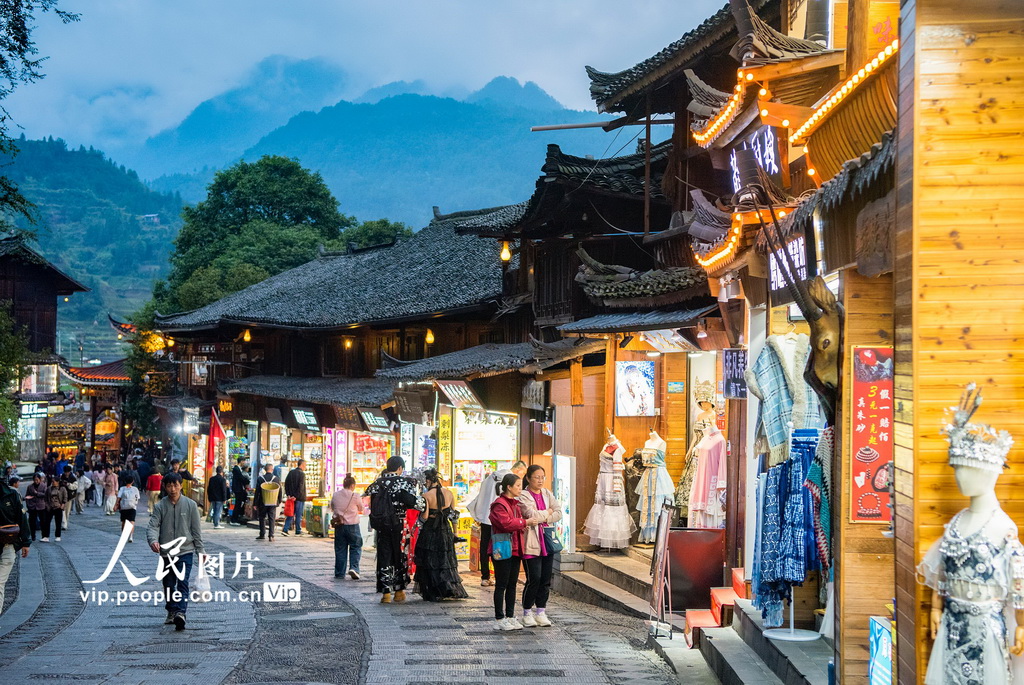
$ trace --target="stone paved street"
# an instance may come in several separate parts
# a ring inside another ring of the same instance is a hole
[[[333,545],[328,539],[279,537],[275,544],[254,540],[256,532],[249,528],[214,529],[204,522],[208,552],[226,554],[226,581],[214,580],[211,589],[236,592],[261,588],[264,581],[301,581],[301,603],[215,602],[190,606],[186,631],[179,633],[164,624],[162,607],[138,604],[116,606],[81,600],[80,591],[96,586],[109,592],[158,589],[154,578],[133,589],[119,566],[101,585],[82,585],[101,576],[117,543],[118,521],[93,507],[73,517],[61,544],[37,542],[11,578],[17,596],[0,616],[1,683],[64,681],[119,684],[152,683],[391,683],[398,685],[461,683],[576,683],[649,684],[678,682],[668,666],[643,645],[644,629],[641,621],[553,595],[549,611],[555,627],[502,633],[491,630],[490,591],[465,575],[470,600],[430,605],[412,596],[406,604],[380,605],[372,582],[373,551],[363,553],[363,581],[333,579]],[[156,561],[140,530],[121,558],[135,576],[154,576]],[[243,572],[231,581],[236,555],[249,551],[259,558],[250,581]],[[138,523],[143,529],[149,517],[142,511]]]

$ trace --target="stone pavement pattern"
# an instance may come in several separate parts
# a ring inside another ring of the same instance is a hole
[[[679,682],[665,663],[645,647],[642,621],[553,595],[549,604],[554,627],[505,633],[492,630],[491,591],[467,573],[464,577],[470,600],[430,604],[412,595],[405,604],[381,605],[373,587],[373,550],[363,552],[363,581],[333,579],[333,542],[307,536],[257,542],[252,528],[215,529],[203,523],[208,553],[225,553],[227,577],[233,572],[235,553],[254,552],[254,578],[213,579],[212,590],[261,589],[265,580],[302,581],[301,603],[220,602],[190,605],[188,627],[181,634],[162,624],[163,607],[139,605],[114,606],[83,602],[78,592],[92,587],[81,582],[100,577],[116,545],[119,523],[93,507],[73,517],[61,544],[37,542],[11,582],[18,584],[18,597],[0,617],[1,683],[64,681],[119,684],[156,683],[392,683],[396,685],[596,683],[649,685]],[[128,545],[122,559],[137,576],[154,576],[156,559],[143,540],[148,516],[140,511],[136,542]],[[101,586],[108,591],[158,589],[154,578],[134,589],[118,567]]]

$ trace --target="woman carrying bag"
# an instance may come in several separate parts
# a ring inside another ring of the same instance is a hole
[[[495,623],[492,628],[505,631],[520,630],[524,627],[515,617],[516,588],[523,549],[523,530],[528,526],[543,522],[543,517],[528,519],[523,516],[518,498],[522,491],[522,482],[519,476],[509,472],[496,486],[497,497],[491,505],[489,517],[492,528],[492,533],[490,550],[494,564],[495,589],[494,594]]]
[[[547,476],[543,467],[535,464],[529,467],[526,474],[527,487],[521,493],[518,498],[523,515],[532,520],[540,520],[538,524],[528,526],[523,532],[523,563],[526,574],[526,581],[522,598],[523,614],[522,624],[526,627],[547,627],[553,625],[545,612],[552,576],[554,556],[561,551],[561,545],[554,533],[552,524],[562,519],[561,505],[550,490],[543,487]]]

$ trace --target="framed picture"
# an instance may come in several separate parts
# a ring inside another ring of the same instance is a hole
[[[646,417],[656,415],[655,368],[655,361],[641,360],[643,361],[617,361],[615,369],[616,416],[625,417],[631,416]]]

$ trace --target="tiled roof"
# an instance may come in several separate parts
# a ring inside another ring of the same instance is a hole
[[[592,300],[611,306],[616,306],[615,301],[655,298],[672,294],[689,299],[708,295],[707,274],[701,267],[670,267],[645,271],[619,266],[603,264],[594,259],[581,247],[577,251],[581,264],[575,280]],[[637,306],[637,302],[624,306]],[[663,304],[675,304],[678,300]],[[660,302],[652,306],[662,306]]]
[[[158,317],[160,328],[165,331],[201,329],[227,323],[324,329],[395,320],[439,312],[478,307],[499,297],[502,291],[502,268],[498,255],[500,248],[494,241],[455,234],[454,225],[463,219],[495,209],[440,215],[410,238],[393,246],[344,255],[326,255],[223,298],[205,307],[186,313]]]
[[[830,210],[861,192],[881,176],[894,168],[895,160],[896,141],[893,131],[884,133],[881,141],[873,145],[868,151],[856,158],[845,162],[841,171],[831,179],[823,184],[817,191],[802,201],[780,224],[783,236],[787,235],[794,230],[804,229],[810,226],[815,209]],[[769,251],[768,241],[763,231],[758,234],[756,246],[764,254]]]
[[[80,409],[71,409],[60,413],[51,415],[48,419],[48,428],[71,429],[85,428],[89,421],[91,415],[87,411]]]
[[[126,367],[126,359],[123,359],[101,365],[86,367],[60,367],[62,374],[75,384],[87,386],[128,386],[130,379]]]
[[[246,394],[272,398],[331,405],[379,406],[391,400],[395,385],[391,380],[375,379],[330,378],[313,378],[261,375],[221,383],[220,389],[231,394]]]
[[[710,304],[701,308],[686,310],[635,312],[616,314],[603,314],[559,326],[558,330],[563,333],[580,334],[612,333],[677,328],[689,325],[718,306]]]
[[[18,258],[22,261],[40,266],[52,272],[52,283],[56,285],[58,295],[70,295],[77,292],[89,292],[88,288],[59,269],[39,253],[27,245],[24,239],[18,236],[0,238],[0,257],[10,256]]]
[[[548,343],[533,342],[512,344],[486,344],[439,356],[402,364],[378,371],[376,376],[398,382],[406,382],[432,380],[456,380],[474,377],[486,377],[514,371],[531,371],[538,370],[591,353],[603,351],[605,344],[602,340],[577,339]]]

